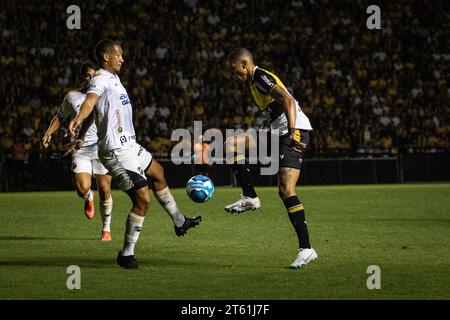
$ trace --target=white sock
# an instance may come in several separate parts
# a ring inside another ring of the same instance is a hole
[[[111,196],[108,200],[101,200],[100,203],[100,211],[103,223],[103,231],[107,231],[110,232],[111,217],[112,211],[113,201]]]
[[[172,219],[174,223],[177,227],[181,227],[184,223],[185,219],[184,215],[180,212],[174,199],[168,187],[164,189],[159,191],[154,192],[154,194],[157,199],[161,205],[169,215]]]
[[[89,190],[83,197],[84,200],[87,201],[91,201],[93,200],[93,196],[94,196],[92,191],[90,188]]]
[[[130,211],[127,218],[126,223],[126,229],[122,254],[124,256],[134,255],[134,249],[135,245],[138,240],[144,221],[144,217],[139,216],[134,213]]]

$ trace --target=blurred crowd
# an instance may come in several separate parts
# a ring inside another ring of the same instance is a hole
[[[93,59],[93,48],[98,40],[105,37],[118,40],[123,44],[125,61],[120,76],[131,97],[138,140],[158,157],[166,157],[172,145],[170,138],[172,130],[179,128],[192,128],[194,120],[203,120],[203,128],[242,128],[262,126],[263,119],[241,84],[233,82],[227,69],[227,55],[234,47],[243,46],[254,52],[256,64],[277,74],[300,103],[315,129],[312,139],[310,157],[318,157],[449,152],[450,76],[450,53],[449,49],[450,5],[446,0],[384,2],[381,6],[381,30],[369,30],[366,26],[368,1],[289,0],[281,2],[273,0],[261,1],[227,0],[219,1],[180,0],[98,1],[81,3],[81,29],[69,30],[66,25],[68,1],[45,0],[24,5],[23,1],[2,1],[0,13],[0,64],[2,105],[0,109],[0,158],[18,168],[31,157],[38,159],[43,156],[40,140],[68,90],[76,87],[79,82],[79,67],[82,62]],[[44,156],[57,157],[64,142],[63,127]]]

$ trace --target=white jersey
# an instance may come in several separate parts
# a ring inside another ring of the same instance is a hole
[[[91,79],[89,88],[87,93],[96,93],[99,97],[95,107],[95,122],[97,126],[97,133],[99,145],[99,150],[112,150],[122,148],[129,148],[134,141],[135,137],[135,132],[132,117],[132,106],[129,100],[127,92],[121,83],[120,79],[117,74],[113,74],[103,69],[100,69],[100,74]]]
[[[58,116],[63,119],[73,119],[79,112],[81,105],[85,99],[86,95],[78,91],[69,91],[66,95],[58,111]],[[89,127],[86,133],[84,142],[82,147],[93,145],[97,143],[97,129],[94,123]]]

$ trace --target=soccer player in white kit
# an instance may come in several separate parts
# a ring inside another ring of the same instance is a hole
[[[71,168],[74,175],[75,182],[78,195],[85,200],[84,211],[87,218],[91,220],[94,216],[94,193],[91,189],[91,179],[93,175],[95,176],[100,198],[100,211],[103,223],[101,240],[106,241],[111,240],[111,232],[110,228],[112,208],[113,203],[111,195],[111,176],[106,175],[108,170],[101,163],[98,157],[97,146],[97,129],[94,123],[86,130],[84,142],[79,150],[75,151],[72,155],[72,163]],[[86,97],[85,93],[92,78],[97,72],[97,67],[91,63],[87,62],[82,65],[81,70],[81,75],[84,79],[83,87],[78,90],[72,90],[67,93],[57,113],[53,118],[42,140],[43,147],[47,149],[51,141],[52,136],[60,127],[62,122],[68,119],[72,119],[78,114],[80,106]]]
[[[175,231],[177,236],[183,236],[187,230],[199,224],[201,220],[200,216],[192,218],[185,217],[179,210],[165,180],[162,166],[152,158],[152,154],[136,142],[132,116],[132,107],[126,90],[119,79],[118,74],[124,61],[122,55],[122,48],[120,44],[111,40],[103,39],[96,46],[95,51],[98,62],[101,67],[100,73],[91,80],[85,101],[81,105],[79,115],[70,122],[69,130],[73,135],[82,122],[94,111],[98,137],[99,157],[101,161],[116,181],[122,190],[128,194],[132,202],[132,206],[127,218],[123,250],[118,252],[117,263],[122,267],[132,269],[138,267],[134,254],[134,248],[143,225],[144,219],[150,204],[150,195],[147,180],[147,176],[151,179],[155,196],[174,222]]]

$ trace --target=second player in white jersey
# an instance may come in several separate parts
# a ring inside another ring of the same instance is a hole
[[[87,173],[91,175],[106,175],[108,171],[102,164],[98,157],[97,136],[97,130],[95,124],[92,124],[87,131],[81,149],[75,151],[72,156],[72,163],[71,168],[74,173]],[[84,100],[86,95],[79,91],[70,91],[66,95],[60,108],[57,114],[60,118],[65,120],[74,118],[79,112],[80,105]]]
[[[84,200],[84,211],[87,218],[92,219],[95,211],[94,206],[94,193],[91,189],[91,182],[92,176],[95,176],[100,198],[100,211],[103,223],[102,235],[101,239],[106,241],[111,239],[110,227],[112,207],[111,188],[111,177],[106,175],[107,169],[103,166],[98,157],[97,134],[97,130],[95,124],[84,128],[84,141],[77,151],[71,147],[72,155],[72,162],[71,167],[73,174],[78,195]],[[44,148],[48,147],[54,133],[60,128],[61,124],[64,120],[70,120],[74,118],[79,114],[80,106],[86,98],[85,92],[90,80],[95,76],[97,67],[90,63],[84,63],[81,69],[81,74],[84,80],[81,89],[69,91],[65,96],[61,105],[57,113],[53,118],[42,140],[42,144]],[[73,143],[79,143],[77,140]]]
[[[85,99],[86,96],[87,95],[79,91],[72,90],[67,93],[58,111],[57,115],[63,119],[73,119],[79,112],[80,106]],[[98,138],[97,137],[97,129],[95,124],[92,124],[87,131],[85,137],[84,142],[82,146],[83,147],[89,146],[97,143]]]

